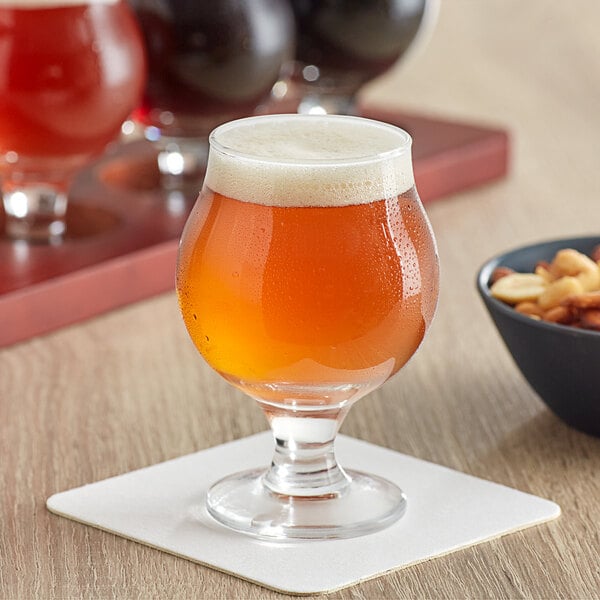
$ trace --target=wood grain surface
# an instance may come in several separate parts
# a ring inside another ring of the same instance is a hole
[[[431,332],[418,354],[396,378],[352,408],[342,432],[556,501],[564,511],[556,521],[380,577],[330,595],[331,599],[412,598],[600,598],[600,440],[571,430],[550,414],[518,373],[474,290],[477,267],[489,256],[516,245],[549,238],[600,232],[600,38],[597,34],[600,4],[595,0],[568,3],[555,0],[454,0],[444,3],[432,39],[412,59],[366,88],[362,102],[499,124],[512,130],[514,153],[508,179],[434,204],[428,210],[439,244],[442,277],[439,310]],[[202,362],[186,335],[172,292],[43,337],[0,351],[0,598],[223,598],[274,599],[283,596],[244,581],[48,513],[44,502],[50,494],[188,453],[266,429],[260,409],[213,374]]]

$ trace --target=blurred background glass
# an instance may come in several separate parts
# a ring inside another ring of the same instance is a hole
[[[162,187],[169,189],[183,187],[189,181],[197,192],[204,173],[208,147],[207,138],[212,129],[223,122],[252,114],[269,96],[274,83],[282,77],[282,66],[290,64],[294,49],[294,28],[292,12],[287,0],[130,0],[141,26],[146,43],[149,68],[149,77],[142,104],[135,111],[133,118],[142,128],[144,137],[156,145]]]
[[[68,192],[75,174],[104,151],[107,144],[118,136],[123,122],[138,103],[143,89],[145,73],[144,48],[137,24],[129,7],[124,1],[96,1],[31,3],[15,0],[10,5],[0,4],[0,162],[6,234],[11,237],[40,241],[60,242],[64,233]]]
[[[425,34],[437,16],[438,0],[291,0],[297,29],[297,43],[296,56],[290,88],[285,95],[288,103],[295,103],[298,112],[320,114],[330,113],[351,114],[355,112],[356,94],[362,86],[389,69],[405,56],[419,38]]]

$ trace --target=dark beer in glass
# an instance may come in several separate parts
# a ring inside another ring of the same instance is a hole
[[[331,112],[345,113],[352,112],[355,95],[361,86],[389,69],[409,50],[424,27],[434,17],[436,0],[291,0],[297,29],[297,44],[294,81],[301,89],[302,98],[299,111],[316,113]]]
[[[282,66],[288,62],[293,52],[293,18],[287,0],[161,0],[130,0],[142,28],[146,44],[149,64],[149,78],[142,103],[135,113],[135,119],[144,127],[146,137],[156,143],[159,149],[159,168],[166,178],[177,180],[177,176],[203,169],[206,158],[208,133],[219,124],[232,119],[253,114],[261,102],[268,98],[273,85],[281,75]]]

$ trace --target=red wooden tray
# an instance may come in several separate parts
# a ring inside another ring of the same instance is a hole
[[[179,235],[197,194],[197,184],[183,193],[167,193],[157,188],[158,177],[152,148],[145,141],[120,146],[78,177],[73,187],[68,212],[66,237],[61,245],[52,246],[15,241],[0,237],[0,348],[85,319],[115,308],[173,289],[176,255]],[[416,183],[423,202],[428,204],[452,193],[505,176],[508,166],[509,138],[504,130],[422,116],[363,109],[363,115],[400,125],[411,133],[414,141],[413,152]],[[3,231],[4,217],[0,211],[0,231]]]

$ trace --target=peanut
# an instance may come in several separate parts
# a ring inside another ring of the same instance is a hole
[[[571,276],[563,276],[547,286],[543,293],[538,298],[538,303],[543,310],[547,310],[561,304],[567,297],[579,294],[583,292],[583,287],[579,280]]]
[[[551,264],[551,268],[554,273],[558,273],[561,276],[574,276],[585,271],[597,269],[597,263],[584,254],[570,248],[558,250]]]
[[[563,305],[581,309],[588,309],[592,308],[596,309],[600,309],[600,290],[598,290],[567,297],[563,302]]]
[[[544,312],[541,308],[537,302],[528,301],[524,301],[519,303],[514,306],[516,311],[526,315],[531,316],[543,317]]]
[[[499,279],[491,286],[490,290],[493,296],[509,304],[516,304],[520,302],[536,300],[545,290],[547,285],[543,278],[537,275],[529,273],[512,273]]]
[[[589,309],[581,312],[580,316],[581,324],[583,328],[595,330],[600,331],[600,309]]]
[[[555,306],[544,313],[542,318],[546,321],[551,322],[563,324],[571,324],[576,320],[576,316],[575,312],[568,307],[564,306]]]
[[[549,264],[544,261],[537,264],[535,269],[535,273],[544,279],[548,284],[555,280],[555,277],[551,271]]]
[[[512,268],[500,266],[495,268],[491,275],[490,282],[493,284],[500,279],[515,272]]]

